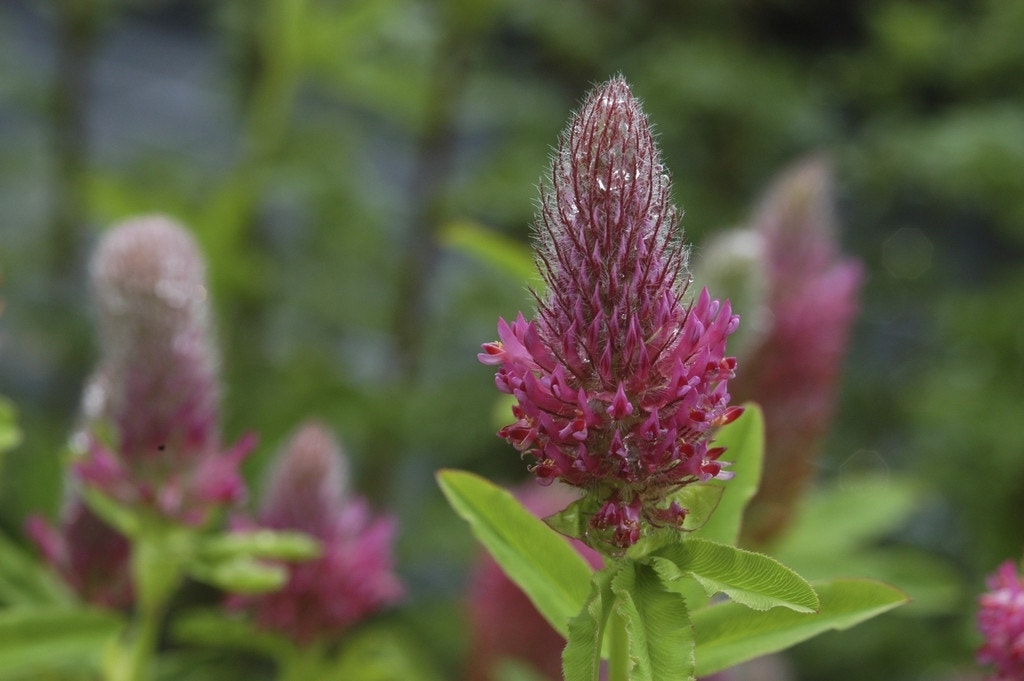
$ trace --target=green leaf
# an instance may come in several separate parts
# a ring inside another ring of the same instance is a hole
[[[308,675],[292,675],[287,678],[300,679],[316,679],[320,681],[440,681],[441,677],[431,663],[429,655],[401,631],[394,628],[378,626],[369,628],[364,627],[347,635],[338,656],[323,666],[323,673],[315,677]]]
[[[692,532],[697,531],[704,527],[707,522],[716,515],[726,488],[720,483],[699,483],[685,486],[680,490],[668,497],[667,502],[676,501],[688,511],[681,529],[686,532]]]
[[[553,627],[563,636],[567,636],[569,620],[577,614],[588,599],[591,568],[566,540],[525,509],[511,494],[479,476],[457,470],[444,470],[437,474],[438,483],[455,512],[469,523],[474,534],[513,582],[519,586]]]
[[[111,643],[124,625],[121,617],[113,613],[90,609],[55,606],[51,607],[14,607],[0,610],[0,679],[29,678],[40,678],[47,672],[63,668],[87,666],[97,667],[105,647]]]
[[[76,599],[66,585],[52,572],[14,542],[0,532],[0,602],[12,605],[47,605],[70,604]]]
[[[302,532],[261,529],[252,531],[236,532],[214,536],[203,541],[200,554],[207,560],[219,560],[244,557],[277,559],[291,561],[303,561],[317,558],[320,554],[320,543],[314,538]]]
[[[247,619],[230,615],[220,610],[203,609],[186,611],[173,619],[171,627],[171,636],[176,642],[208,647],[217,647],[261,654],[281,661],[292,654],[294,646],[286,637],[258,629]]]
[[[629,645],[629,677],[631,681],[658,681],[662,679],[693,679],[695,667],[694,652],[695,643],[694,634],[688,615],[685,599],[679,594],[666,589],[659,576],[650,566],[639,563],[629,563],[612,582],[616,614],[624,621]]]
[[[599,681],[604,633],[614,599],[610,584],[621,568],[621,564],[614,564],[593,574],[589,595],[583,607],[577,615],[570,620],[568,626],[567,643],[562,655],[563,673],[565,681]]]
[[[795,520],[785,535],[773,550],[774,555],[785,556],[787,561],[812,563],[823,555],[843,556],[862,550],[865,544],[879,539],[899,528],[922,500],[920,487],[914,483],[889,476],[860,474],[844,477],[836,484],[816,490],[801,503]]]
[[[523,661],[511,658],[499,660],[494,671],[494,677],[495,681],[549,681],[549,678]]]
[[[662,547],[652,555],[656,561],[660,558],[672,564],[658,562],[657,569],[667,579],[672,579],[672,566],[680,572],[676,579],[686,574],[692,576],[704,587],[709,596],[721,591],[737,602],[758,611],[780,606],[801,612],[815,612],[818,607],[818,599],[811,585],[793,571],[768,556],[697,538],[691,537],[682,542]]]
[[[476,258],[484,264],[504,272],[511,279],[517,282],[527,281],[535,288],[541,287],[543,283],[538,274],[531,251],[525,244],[488,229],[479,223],[468,221],[453,221],[444,226],[439,236],[442,244],[463,252]]]
[[[22,434],[16,423],[16,410],[12,402],[6,398],[0,397],[0,454],[10,450],[18,446],[22,440]]]
[[[783,609],[758,612],[730,602],[710,606],[690,612],[696,635],[697,676],[706,676],[757,657],[782,650],[827,631],[846,629],[901,605],[909,599],[900,591],[879,581],[842,579],[814,583],[820,602],[819,613],[805,614]]]
[[[195,579],[229,592],[243,594],[255,594],[272,592],[281,588],[288,581],[288,572],[286,566],[263,562],[243,556],[214,562],[197,561],[187,566],[187,572]]]
[[[127,506],[121,504],[91,487],[86,485],[81,488],[82,497],[92,511],[101,519],[121,534],[131,538],[137,537],[144,522],[138,513]]]
[[[257,656],[243,656],[234,651],[207,649],[190,649],[162,650],[155,661],[156,667],[153,677],[154,681],[247,681],[265,678],[267,664],[265,659]]]
[[[916,617],[950,614],[959,612],[969,587],[962,579],[959,572],[950,561],[915,547],[894,545],[856,553],[843,562],[836,556],[836,567],[827,574],[841,574],[845,577],[868,578],[897,585],[908,595],[910,602],[900,611],[900,615]],[[809,578],[824,578],[812,573]]]
[[[543,518],[543,522],[552,529],[563,535],[583,541],[586,537],[588,520],[599,507],[597,500],[591,495],[586,495],[570,503],[565,509]]]
[[[744,413],[735,421],[722,428],[716,435],[713,446],[727,446],[727,451],[723,456],[725,460],[732,462],[730,469],[735,476],[724,484],[724,492],[715,512],[697,532],[701,538],[729,545],[737,545],[744,510],[755,494],[760,484],[764,445],[764,419],[760,407],[753,403],[746,403]]]

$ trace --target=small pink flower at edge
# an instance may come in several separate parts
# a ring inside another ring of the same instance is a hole
[[[988,591],[979,597],[980,608],[977,617],[978,627],[985,640],[977,655],[978,662],[996,667],[988,681],[1018,681],[1024,677],[1024,583],[1014,562],[1006,561],[987,580]]]

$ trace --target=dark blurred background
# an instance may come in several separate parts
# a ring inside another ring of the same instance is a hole
[[[998,561],[1020,557],[1024,539],[1024,321],[1024,1],[719,0],[714,2],[579,0],[2,0],[0,13],[0,392],[17,404],[25,441],[5,457],[0,475],[0,528],[16,537],[28,511],[54,513],[61,499],[62,448],[73,423],[83,382],[97,354],[86,284],[87,257],[100,232],[119,220],[138,213],[166,212],[192,227],[208,255],[223,358],[226,438],[256,429],[262,442],[248,469],[255,482],[268,455],[305,416],[318,415],[336,429],[354,463],[358,487],[401,520],[399,566],[413,594],[404,617],[444,669],[456,669],[465,647],[458,598],[475,546],[435,489],[433,471],[443,466],[468,468],[509,483],[526,477],[520,460],[495,434],[497,402],[490,371],[474,360],[479,344],[494,338],[496,318],[531,306],[523,275],[465,245],[459,234],[498,233],[520,248],[528,238],[538,182],[568,116],[592,85],[622,72],[654,121],[694,253],[716,230],[746,221],[758,196],[778,171],[809,153],[826,151],[835,163],[844,250],[865,262],[867,276],[833,432],[817,468],[823,486],[855,468],[916,483],[925,493],[887,542],[912,545],[953,570],[961,587],[942,607],[888,618],[796,648],[792,658],[799,679],[937,679],[972,666],[974,594]]]

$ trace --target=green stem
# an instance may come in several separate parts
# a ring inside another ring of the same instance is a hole
[[[140,611],[130,636],[118,659],[112,667],[109,674],[110,681],[144,681],[151,678],[151,664],[157,645],[163,611],[163,607],[158,610]]]
[[[51,132],[52,156],[54,162],[51,206],[52,214],[52,232],[48,239],[51,250],[49,263],[54,274],[62,277],[72,270],[85,219],[85,181],[88,152],[86,113],[90,91],[89,78],[102,11],[101,3],[91,1],[55,2],[57,18],[56,65],[52,99]]]
[[[608,681],[629,681],[630,675],[629,652],[629,643],[625,620],[613,609],[609,617],[608,626],[609,648],[608,669],[609,673]]]
[[[162,526],[162,522],[144,522],[139,535],[133,539],[132,556],[132,575],[137,607],[135,620],[107,669],[107,681],[148,681],[152,676],[152,664],[159,641],[161,628],[168,603],[179,586],[183,576],[183,567],[190,549],[191,531],[183,528]]]

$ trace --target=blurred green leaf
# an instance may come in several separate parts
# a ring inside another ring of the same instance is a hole
[[[766,611],[753,611],[733,601],[709,606],[691,612],[691,618],[696,634],[697,676],[706,676],[757,657],[782,650],[829,630],[846,629],[901,605],[908,601],[904,593],[885,584],[868,580],[842,580],[815,582],[814,587],[820,600],[819,612],[808,614],[778,608]]]
[[[442,244],[476,258],[483,264],[505,273],[511,280],[524,285],[528,284],[533,288],[539,290],[543,288],[543,282],[538,273],[530,247],[474,222],[462,220],[449,222],[441,229],[439,237]]]
[[[442,678],[426,657],[422,649],[398,630],[384,626],[376,626],[360,630],[347,637],[336,659],[328,664],[324,669],[326,677],[321,678],[337,681],[393,681],[397,680],[420,681],[438,681]]]
[[[497,664],[494,673],[495,681],[549,681],[548,677],[521,661],[509,658],[501,661]]]
[[[523,507],[512,495],[479,476],[455,470],[442,470],[437,475],[438,483],[455,512],[469,523],[474,534],[501,567],[507,576],[523,590],[556,631],[566,636],[569,619],[577,614],[588,597],[591,569],[584,559],[564,539]]]
[[[837,483],[814,491],[803,501],[789,530],[773,549],[772,554],[793,562],[812,561],[816,556],[849,555],[871,541],[878,540],[901,526],[923,498],[920,489],[915,483],[885,475],[856,475],[842,477]]]
[[[102,611],[54,606],[56,607],[14,607],[0,610],[0,679],[38,679],[55,670],[98,667],[103,650],[111,644],[124,625],[123,619],[118,614]]]
[[[288,579],[288,571],[285,566],[263,562],[243,556],[216,561],[197,560],[187,566],[188,574],[200,581],[232,593],[247,594],[255,594],[273,592],[284,586]]]
[[[154,678],[158,681],[250,681],[257,679],[271,678],[268,671],[269,666],[263,656],[257,655],[247,656],[241,655],[236,651],[214,650],[208,649],[170,650],[162,650],[157,657]]]
[[[173,619],[170,625],[171,638],[178,642],[197,646],[229,649],[259,654],[278,660],[283,660],[294,653],[294,645],[285,637],[256,628],[249,620],[240,615],[234,615],[219,609],[196,609],[182,612]]]
[[[74,597],[66,585],[46,567],[40,564],[38,560],[0,532],[0,603],[21,606],[67,605],[74,601]]]
[[[817,489],[801,503],[791,527],[772,551],[774,556],[810,579],[822,579],[836,574],[874,579],[899,585],[911,597],[911,603],[900,612],[909,615],[950,612],[957,607],[964,588],[961,576],[947,560],[911,546],[882,542],[906,523],[910,514],[920,506],[924,495],[916,482],[886,475],[845,477],[838,483]]]
[[[81,488],[82,497],[92,511],[101,519],[120,533],[128,537],[133,538],[138,536],[143,523],[142,519],[137,511],[120,503],[90,486],[86,485]]]
[[[204,560],[217,561],[242,557],[276,559],[291,561],[302,561],[317,558],[320,554],[320,543],[314,538],[298,531],[279,531],[263,529],[248,531],[237,531],[223,534],[204,539],[201,544],[200,555]]]
[[[654,564],[665,579],[673,580],[689,574],[704,587],[709,596],[721,591],[738,603],[757,610],[765,610],[781,606],[800,612],[814,612],[819,607],[818,599],[811,585],[792,570],[770,557],[690,536],[684,541],[662,547],[653,554]],[[674,576],[672,568],[678,571]]]
[[[0,454],[17,446],[22,442],[22,434],[16,424],[17,411],[13,403],[8,399],[0,396]]]
[[[0,488],[2,488],[3,480],[3,460],[5,452],[18,446],[22,440],[22,434],[16,424],[16,410],[12,402],[4,397],[0,396]],[[0,301],[0,307],[2,307],[2,301]]]

